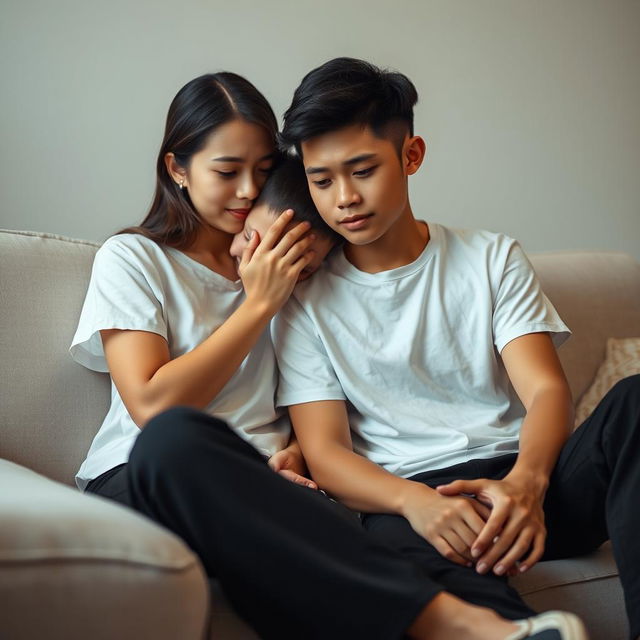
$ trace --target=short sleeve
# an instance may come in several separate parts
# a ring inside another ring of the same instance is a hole
[[[292,296],[287,303],[276,316],[271,325],[272,335],[280,372],[280,377],[277,395],[277,406],[287,406],[307,402],[326,400],[345,400],[346,398],[326,350],[315,329],[313,323],[299,302]]]
[[[511,341],[520,336],[537,332],[548,332],[557,348],[570,336],[570,331],[561,319],[553,306],[543,292],[533,268],[517,241],[504,237],[506,244],[506,258],[497,262],[502,266],[501,272],[496,275],[497,283],[494,296],[493,325],[494,344],[499,352]]]
[[[163,294],[159,275],[151,254],[147,253],[140,244],[127,243],[126,236],[113,236],[98,250],[94,262],[90,281],[75,335],[70,348],[70,354],[77,362],[92,370],[103,372],[108,371],[99,331],[109,329],[141,330],[156,333],[167,339],[167,328],[163,310]]]

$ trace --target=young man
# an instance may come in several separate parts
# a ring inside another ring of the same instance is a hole
[[[459,231],[415,219],[408,197],[408,177],[418,171],[425,154],[425,142],[413,133],[413,109],[418,93],[405,75],[383,71],[363,61],[343,58],[328,62],[305,76],[286,114],[282,140],[302,158],[312,198],[324,221],[345,239],[345,243],[310,280],[299,285],[273,328],[281,373],[278,401],[288,407],[306,460],[316,482],[353,509],[363,512],[363,527],[420,564],[433,583],[433,610],[450,596],[497,611],[503,619],[518,619],[531,613],[505,579],[507,574],[530,569],[538,560],[583,554],[611,538],[620,570],[633,637],[640,635],[640,549],[634,537],[640,528],[640,514],[632,503],[640,488],[640,377],[630,378],[615,387],[581,428],[571,435],[572,398],[555,349],[570,333],[542,292],[532,268],[515,240],[489,232]],[[583,631],[563,629],[559,622],[544,638],[583,638]],[[470,633],[483,634],[482,624],[469,625]],[[483,637],[507,638],[504,629]],[[454,615],[463,622],[468,613],[458,609]]]

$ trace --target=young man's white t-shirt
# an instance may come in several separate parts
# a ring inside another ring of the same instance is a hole
[[[89,286],[77,329],[70,348],[71,355],[77,362],[95,371],[108,372],[99,330],[122,329],[146,331],[158,334],[167,340],[172,359],[191,351],[213,333],[242,303],[245,298],[241,280],[231,281],[175,249],[162,246],[139,234],[123,234],[109,238],[96,254]],[[225,421],[264,455],[269,456],[286,446],[291,431],[288,418],[275,408],[275,390],[277,383],[277,368],[269,331],[265,330],[256,344],[231,379],[204,410]],[[110,408],[76,477],[76,484],[83,490],[91,479],[128,460],[130,451],[140,430],[127,411],[112,381]]]
[[[336,251],[313,277],[297,286],[291,299],[271,324],[281,377],[276,402],[282,406],[326,400],[347,400],[355,451],[402,478],[468,461],[517,452],[519,431],[525,412],[510,383],[499,354],[509,341],[532,332],[549,332],[557,347],[571,334],[541,290],[531,265],[516,241],[504,235],[481,231],[454,230],[429,222],[430,240],[416,261],[396,269],[373,274],[360,271],[348,262],[341,250]]]

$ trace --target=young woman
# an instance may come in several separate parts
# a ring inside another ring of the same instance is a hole
[[[314,241],[308,223],[298,225],[283,237],[279,237],[293,212],[285,212],[258,246],[259,237],[254,237],[238,268],[228,251],[234,234],[242,230],[244,221],[270,170],[273,160],[277,122],[266,100],[250,83],[231,73],[199,77],[185,86],[176,96],[169,110],[164,138],[158,159],[156,194],[149,213],[141,225],[108,239],[96,256],[91,283],[70,353],[85,366],[110,372],[113,382],[112,406],[76,479],[81,488],[104,493],[113,482],[110,472],[126,460],[140,430],[150,417],[176,405],[196,407],[223,418],[267,457],[286,448],[290,425],[276,414],[272,400],[276,371],[270,340],[264,328],[289,295],[300,273],[315,256],[309,249]],[[271,462],[297,471],[304,469],[296,443]],[[296,481],[310,483],[298,475]]]

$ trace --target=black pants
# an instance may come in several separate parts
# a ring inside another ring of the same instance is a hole
[[[265,638],[399,638],[423,606],[443,589],[469,602],[494,609],[509,620],[533,615],[504,577],[481,575],[444,559],[399,516],[368,514],[363,520],[367,534],[343,516],[335,505],[313,490],[293,484],[271,471],[260,454],[220,422],[192,409],[173,409],[153,419],[142,431],[132,451],[129,463],[105,473],[86,489],[133,507],[180,535],[200,557],[208,574],[218,576],[234,606]],[[635,539],[640,517],[637,505],[640,486],[640,375],[621,381],[565,444],[554,471],[544,505],[548,532],[545,559],[572,557],[594,549],[611,536],[624,590],[633,638],[640,634],[640,546]],[[443,470],[420,474],[412,479],[434,486],[459,478],[504,477],[513,464],[515,456],[504,456],[488,460],[476,460]]]
[[[592,414],[572,435],[563,448],[551,477],[544,504],[547,538],[543,560],[572,557],[593,551],[610,537],[622,583],[632,639],[640,634],[640,374],[621,381],[608,393]],[[474,569],[460,566],[446,560],[424,539],[416,534],[404,518],[392,515],[370,514],[363,518],[364,527],[377,538],[392,546],[424,568],[431,578],[450,592],[469,602],[492,608],[508,619],[518,619],[528,614],[528,609],[506,579],[490,574],[478,575]],[[411,478],[433,487],[458,479],[489,478],[499,479],[506,475],[515,461],[515,454],[487,460],[475,460],[442,470],[419,474]]]
[[[424,606],[441,590],[440,586],[426,579],[418,566],[364,531],[356,518],[345,517],[344,508],[317,491],[292,483],[270,469],[262,456],[221,421],[193,409],[178,408],[167,411],[151,420],[137,438],[128,463],[111,470],[92,481],[86,490],[128,505],[178,534],[199,556],[209,576],[216,576],[239,614],[249,622],[263,638],[294,639],[338,639],[366,638],[386,640],[400,638]]]

